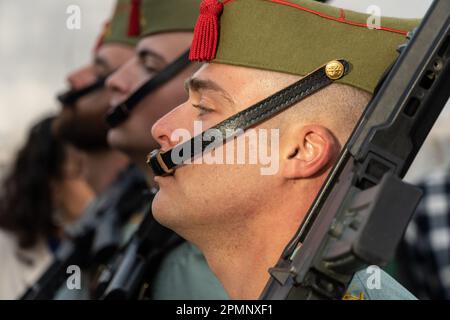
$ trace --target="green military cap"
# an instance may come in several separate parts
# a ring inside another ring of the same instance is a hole
[[[141,18],[140,22],[141,32],[141,37],[145,37],[150,35],[167,32],[188,31],[193,31],[195,26],[196,20],[198,16],[198,8],[201,0],[141,0]]]
[[[100,41],[101,44],[110,43],[116,43],[135,46],[139,40],[140,35],[138,26],[139,22],[139,12],[140,0],[117,0],[113,15],[110,21],[106,24],[105,29]]]
[[[201,5],[201,11],[194,34],[190,58],[194,61],[201,61],[242,66],[304,76],[333,60],[344,59],[350,63],[350,73],[338,81],[372,93],[386,69],[393,63],[398,55],[396,48],[405,42],[407,33],[418,25],[419,20],[412,20],[381,17],[381,25],[375,28],[368,26],[369,15],[338,8],[312,0],[204,0]]]

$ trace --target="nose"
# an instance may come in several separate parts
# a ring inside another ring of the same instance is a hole
[[[130,65],[127,63],[124,65],[106,79],[106,86],[112,93],[111,104],[116,105],[124,101],[127,97],[131,95],[132,86],[132,82],[130,81],[129,72]]]
[[[140,73],[136,65],[136,59],[132,59],[123,65],[115,72],[107,78],[106,83],[106,87],[112,92],[111,105],[115,106],[121,103],[127,99],[136,90],[137,90],[141,83],[145,82],[148,79]]]
[[[178,129],[188,128],[187,123],[183,123],[188,120],[188,118],[184,111],[184,103],[174,109],[170,112],[161,118],[154,124],[152,128],[151,133],[154,139],[158,142],[161,147],[161,151],[166,151],[172,148],[177,145],[181,141],[176,141],[172,140],[172,135],[175,130]]]
[[[88,65],[77,70],[68,75],[67,80],[67,81],[72,89],[77,90],[81,89],[88,86],[94,82],[96,81],[96,76],[94,71],[94,67],[92,65]]]

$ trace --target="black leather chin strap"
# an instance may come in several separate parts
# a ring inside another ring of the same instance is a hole
[[[112,128],[116,127],[125,121],[129,116],[133,109],[137,106],[140,101],[158,88],[166,83],[186,68],[190,64],[189,57],[189,50],[188,50],[176,60],[144,84],[138,89],[125,101],[114,108],[106,117],[107,124]]]
[[[147,162],[156,176],[164,176],[173,174],[176,168],[185,162],[204,152],[206,148],[210,149],[216,145],[219,145],[232,138],[236,137],[236,132],[240,131],[242,132],[270,118],[294,105],[300,101],[348,74],[350,67],[349,63],[344,60],[333,60],[295,83],[258,103],[238,113],[199,135],[165,152],[158,150],[154,150],[148,157]],[[221,132],[222,141],[214,141],[212,131]],[[183,150],[191,150],[190,154],[183,154]],[[173,161],[175,157],[178,161]]]
[[[106,80],[106,77],[103,78],[103,77],[98,80],[94,82],[94,83],[79,90],[70,90],[57,96],[57,100],[64,106],[69,106],[74,105],[77,101],[79,99],[85,96],[103,88],[104,88]]]

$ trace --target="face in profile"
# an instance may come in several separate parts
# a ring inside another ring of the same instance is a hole
[[[55,122],[53,127],[55,134],[80,149],[87,151],[108,148],[107,140],[106,140],[108,128],[105,122],[105,116],[110,106],[109,101],[111,97],[111,92],[105,86],[88,94],[80,98],[71,105],[65,105]],[[117,69],[132,57],[133,53],[133,49],[127,46],[115,44],[104,44],[96,53],[93,63],[86,66],[74,72],[68,76],[68,82],[71,89],[76,91],[88,87],[100,79],[105,78]]]
[[[94,193],[92,189],[88,184],[83,175],[84,165],[82,154],[72,147],[70,146],[65,146],[65,159],[62,165],[62,170],[60,178],[52,182],[53,201],[57,218],[61,220],[60,223],[65,225],[74,223],[80,219],[85,211],[86,208],[93,199],[94,197]]]
[[[147,153],[158,145],[151,135],[151,129],[154,123],[165,114],[185,100],[187,96],[183,88],[184,81],[192,72],[193,66],[186,69],[150,94],[143,98],[133,110],[128,118],[122,123],[108,132],[108,141],[110,145],[128,154],[144,161]],[[143,84],[165,69],[188,49],[192,40],[192,33],[180,32],[157,34],[145,38],[137,45],[135,56],[125,65],[108,79],[107,88],[113,92],[110,103],[112,107],[116,106],[127,99]]]
[[[285,111],[247,130],[246,134],[251,131],[256,133],[257,145],[244,141],[244,163],[234,160],[242,155],[238,148],[228,148],[232,144],[237,145],[241,137],[229,141],[212,152],[223,154],[223,159],[232,158],[233,162],[209,163],[205,162],[208,152],[194,159],[193,163],[178,167],[172,175],[154,178],[161,188],[153,202],[153,213],[158,221],[201,247],[201,242],[209,243],[208,237],[216,237],[220,234],[227,234],[224,240],[238,235],[272,230],[272,234],[283,234],[284,245],[301,222],[353,128],[369,98],[367,94],[346,86],[334,84],[311,96]],[[201,122],[204,131],[274,94],[302,77],[236,66],[210,63],[205,65],[186,82],[189,97],[187,101],[160,119],[153,127],[152,134],[165,152],[182,142],[175,133],[181,129],[190,133],[190,137],[196,136],[195,123]],[[261,160],[262,147],[272,155],[275,170],[269,175],[262,174],[262,169],[268,165]],[[253,163],[248,159],[256,154],[257,161]],[[274,130],[278,130],[278,135],[269,135]],[[263,139],[265,131],[268,138]]]
[[[281,182],[279,175],[261,176],[261,164],[247,165],[249,164],[193,164],[179,167],[172,176],[155,178],[161,188],[153,202],[153,213],[160,222],[185,236],[194,233],[198,234],[198,230],[207,226],[212,230],[219,230],[223,227],[234,225],[237,230],[246,225],[241,222],[252,218],[258,210],[271,207],[269,194],[273,195],[274,187]],[[204,130],[211,127],[272,94],[282,87],[261,72],[241,67],[216,64],[206,64],[185,83],[189,96],[187,101],[159,120],[153,128],[152,133],[161,146],[161,150],[168,150],[181,142],[173,138],[173,133],[181,129],[187,130],[194,136],[194,122],[201,122]],[[253,129],[268,129],[273,125],[269,120]],[[256,151],[249,143],[244,145],[246,155]],[[226,145],[216,150],[225,154],[224,158],[227,158]],[[267,141],[270,150],[271,141]],[[233,159],[238,155],[232,154]]]

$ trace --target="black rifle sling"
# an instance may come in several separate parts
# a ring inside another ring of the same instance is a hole
[[[183,70],[190,64],[189,57],[189,50],[180,56],[177,60],[170,64],[160,72],[145,83],[138,89],[125,101],[114,108],[106,117],[107,124],[112,128],[116,127],[125,121],[129,116],[132,111],[138,104],[144,98],[166,83],[181,72]]]
[[[79,99],[98,90],[102,89],[105,85],[106,77],[102,77],[90,85],[83,88],[79,90],[70,90],[57,96],[57,100],[64,106],[70,106],[74,104]]]

